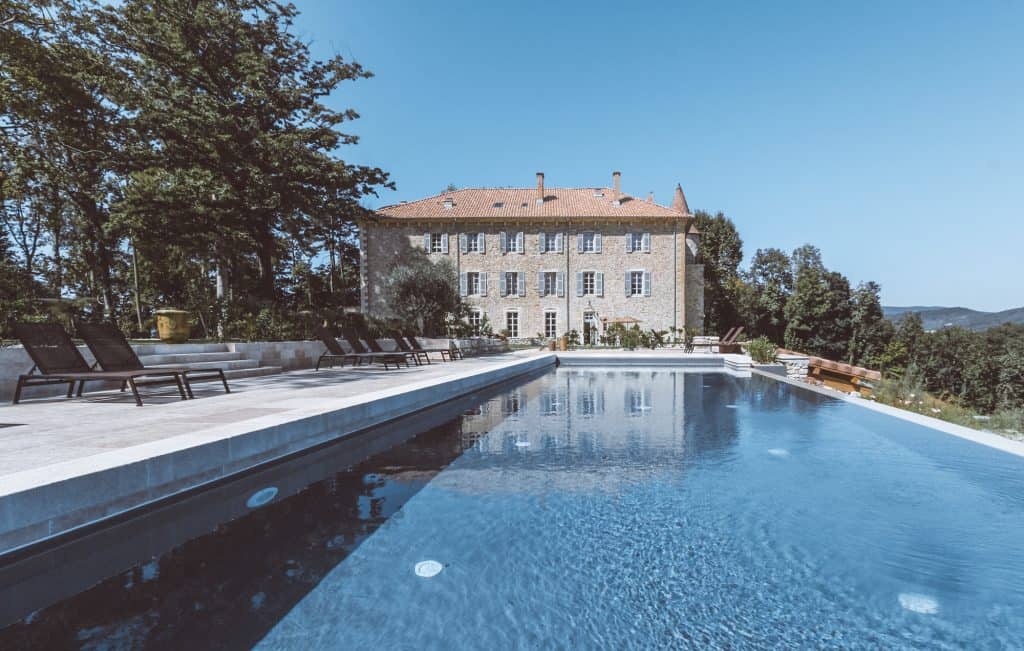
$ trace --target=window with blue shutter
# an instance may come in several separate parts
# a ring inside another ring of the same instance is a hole
[[[643,280],[644,296],[650,297],[652,292],[651,281],[651,272],[645,270]]]
[[[488,289],[488,276],[487,272],[480,272],[479,277],[479,288],[480,286],[479,295],[486,298]]]
[[[538,232],[538,247],[539,253],[543,254],[547,252],[547,240],[545,232]]]
[[[603,297],[603,272],[595,272],[594,290],[594,294],[599,297]]]
[[[641,250],[645,253],[650,253],[651,249],[651,235],[648,231],[642,234],[642,246]]]
[[[481,232],[477,234],[478,248],[479,253],[484,254],[485,252],[485,234]]]
[[[525,254],[525,232],[518,232],[516,236],[516,252],[520,254]]]
[[[595,253],[602,253],[602,236],[600,232],[596,232],[594,235],[594,247],[593,249]]]
[[[522,272],[515,273],[515,277],[517,286],[517,293],[519,297],[524,297],[526,293],[525,290],[525,276],[526,274]]]
[[[557,272],[556,281],[556,292],[558,297],[565,297],[565,279],[564,272],[559,271],[561,272]]]
[[[467,272],[461,272],[459,275],[459,280],[460,296],[465,297],[468,293],[468,287]]]

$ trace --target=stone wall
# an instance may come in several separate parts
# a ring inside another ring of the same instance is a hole
[[[625,220],[588,224],[555,222],[522,224],[494,223],[401,223],[378,221],[361,225],[363,308],[373,316],[386,316],[383,289],[388,273],[401,258],[423,253],[424,234],[441,232],[448,240],[448,252],[427,254],[433,262],[448,258],[459,272],[487,272],[487,296],[466,296],[467,303],[482,310],[496,332],[506,328],[506,311],[519,311],[519,336],[526,339],[544,331],[544,312],[556,312],[558,335],[573,329],[582,332],[584,312],[593,311],[598,318],[633,317],[641,321],[640,327],[668,330],[694,319],[694,327],[702,327],[703,313],[702,267],[688,264],[689,256],[684,234],[677,231],[684,223],[671,220]],[[603,295],[576,296],[577,271],[603,272]],[[650,272],[651,296],[627,296],[624,282],[627,271]],[[564,273],[564,296],[540,296],[538,273],[547,271]],[[502,275],[506,270],[525,273],[525,296],[501,296],[500,285]],[[596,231],[602,235],[601,253],[578,253],[576,243],[577,232]],[[484,253],[460,253],[459,232],[485,233]],[[563,252],[539,252],[539,233],[563,232]],[[524,253],[502,253],[501,232],[524,233]],[[627,235],[633,232],[650,233],[650,252],[627,252]],[[690,276],[698,271],[701,277],[694,282]]]

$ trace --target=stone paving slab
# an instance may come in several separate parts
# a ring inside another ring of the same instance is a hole
[[[0,407],[0,423],[19,423],[14,427],[0,428],[0,553],[7,551],[339,437],[519,375],[555,364],[555,354],[526,351],[388,371],[375,367],[303,371],[231,382],[232,394],[225,394],[215,382],[193,385],[198,399],[182,402],[172,388],[144,388],[145,407],[136,407],[130,396],[116,391],[89,395],[80,399],[51,398]]]

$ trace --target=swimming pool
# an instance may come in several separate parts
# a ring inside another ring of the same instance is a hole
[[[420,435],[352,466],[324,450],[320,478],[232,521],[0,631],[0,647],[50,638],[65,646],[111,645],[208,648],[636,648],[669,647],[1011,648],[1024,646],[1024,459],[766,378],[655,369],[563,369],[454,407],[419,420]],[[278,485],[310,465],[299,460],[272,479]],[[413,434],[417,418],[390,430],[397,440]],[[235,504],[260,483],[250,482]]]

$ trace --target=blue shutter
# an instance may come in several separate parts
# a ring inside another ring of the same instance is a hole
[[[648,231],[642,234],[642,251],[648,254],[651,250],[651,235]]]
[[[500,242],[501,250],[502,254],[506,254],[509,252],[508,239],[507,232],[503,231],[500,234]]]
[[[545,292],[545,272],[541,271],[542,272],[538,272],[538,295],[542,297],[546,295]]]
[[[499,295],[504,298],[508,293],[508,272],[501,272],[499,286]]]
[[[602,236],[600,232],[594,232],[594,253],[602,253]]]
[[[522,272],[518,272],[516,275],[517,283],[517,292],[520,297],[525,297],[525,278],[526,274]]]
[[[441,253],[446,255],[449,254],[449,239],[450,235],[447,233],[441,233]]]
[[[423,247],[426,251],[426,252],[430,253],[431,249],[431,237],[429,232],[423,234]]]
[[[626,232],[626,253],[633,253],[633,240],[632,233]]]
[[[603,272],[595,272],[595,295],[599,297],[603,297]]]
[[[582,297],[584,289],[583,282],[583,272],[576,272],[576,293],[577,297]]]
[[[520,255],[525,253],[525,232],[517,232],[517,251]]]
[[[577,253],[583,253],[584,248],[583,243],[583,233],[577,233]]]
[[[651,272],[645,271],[643,275],[643,288],[644,296],[650,297],[652,289],[651,288]]]
[[[468,253],[468,237],[466,233],[459,233],[459,241],[460,253],[464,254]]]
[[[555,238],[555,250],[558,254],[563,252],[563,232],[557,232]]]
[[[564,289],[565,281],[564,272],[559,271],[561,272],[557,272],[556,279],[556,292],[558,297],[565,297],[565,287]]]
[[[631,282],[631,278],[632,272],[626,270],[625,275],[625,296],[630,297],[632,292]]]
[[[467,272],[461,272],[459,276],[459,280],[460,296],[466,297],[468,293],[468,285]]]
[[[538,247],[539,253],[546,253],[546,234],[543,232],[538,232]]]
[[[485,244],[486,240],[485,238],[485,234],[481,232],[477,234],[478,242],[479,253],[484,254],[485,252]]]
[[[479,272],[479,295],[483,297],[487,297],[487,279],[488,275],[487,272]]]

